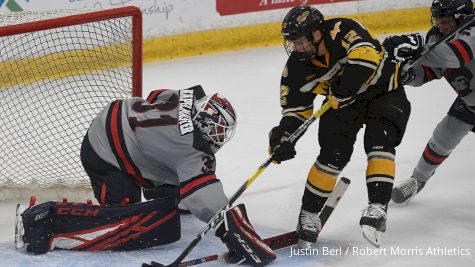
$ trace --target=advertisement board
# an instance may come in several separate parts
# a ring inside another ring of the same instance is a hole
[[[314,5],[320,9],[325,16],[330,16],[387,10],[428,7],[432,0],[400,0],[396,1],[376,0],[0,0],[0,12],[15,12],[25,10],[77,9],[98,9],[119,7],[131,5],[139,7],[142,11],[144,19],[144,37],[148,38],[177,35],[186,33],[253,25],[280,22],[289,8],[299,5]]]

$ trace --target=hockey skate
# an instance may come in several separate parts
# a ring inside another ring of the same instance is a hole
[[[409,203],[416,195],[416,194],[420,192],[425,185],[425,182],[419,182],[416,178],[412,177],[408,179],[400,182],[393,188],[392,195],[391,197],[393,202],[404,205]]]
[[[303,249],[311,248],[313,243],[317,242],[318,234],[321,229],[321,221],[317,213],[313,213],[302,209],[300,212],[299,217],[296,233],[297,231],[298,238],[298,246]]]
[[[23,222],[21,214],[27,209],[27,207],[20,204],[17,204],[16,212],[15,225],[15,238],[14,242],[15,244],[15,248],[19,249],[20,248],[24,248],[25,244],[23,240],[24,232]]]
[[[360,220],[360,226],[362,227],[363,233],[364,238],[370,242],[373,245],[378,248],[380,247],[382,233],[386,231],[386,220],[387,216],[386,212],[387,210],[387,206],[379,203],[370,203],[362,212],[362,216]]]

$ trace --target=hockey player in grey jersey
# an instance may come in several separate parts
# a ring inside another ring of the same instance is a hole
[[[391,199],[396,203],[407,203],[420,191],[442,162],[446,159],[459,143],[470,131],[474,131],[475,121],[475,63],[474,59],[475,45],[475,23],[445,43],[442,43],[429,53],[425,53],[419,64],[415,65],[404,74],[405,83],[412,86],[419,86],[434,79],[445,78],[458,95],[445,117],[437,125],[416,166],[411,177],[407,180],[401,182],[394,187]],[[434,0],[431,7],[433,27],[428,33],[426,39],[427,44],[435,43],[454,29],[469,15],[473,14],[473,4],[471,0]],[[397,52],[397,47],[411,47],[406,36],[393,36],[385,40],[386,49]]]
[[[35,253],[44,253],[56,248],[93,251],[112,250],[133,250],[172,243],[180,238],[180,229],[177,202],[181,203],[203,222],[207,222],[228,203],[221,182],[215,175],[215,153],[232,138],[236,124],[236,113],[227,99],[218,94],[206,95],[201,86],[195,86],[187,89],[177,90],[160,89],[152,92],[147,99],[136,97],[116,100],[106,106],[96,117],[90,126],[81,146],[81,160],[90,179],[94,194],[101,206],[77,203],[57,203],[52,201],[33,206],[20,215],[24,232],[17,241],[27,243],[27,249]],[[216,234],[233,253],[232,262],[245,262],[261,266],[275,259],[275,254],[262,241],[250,224],[243,203],[229,210],[222,223],[217,227]],[[141,202],[141,188],[145,188],[144,196],[152,201]]]
[[[141,98],[129,98],[112,102],[100,112],[92,123],[82,145],[81,158],[84,167],[90,178],[96,199],[102,204],[120,203],[126,198],[131,203],[141,202],[141,187],[153,190],[154,188],[167,187],[172,189],[163,191],[171,191],[175,188],[182,204],[201,220],[206,222],[221,208],[227,203],[221,183],[215,175],[215,153],[228,141],[232,138],[236,123],[236,115],[230,103],[218,94],[206,97],[200,85],[192,88],[180,90],[157,90],[152,92],[146,100]],[[206,110],[210,107],[215,108],[216,115]],[[106,164],[110,165],[112,170],[103,170]],[[195,112],[193,102],[199,110]],[[219,116],[213,121],[213,116]]]

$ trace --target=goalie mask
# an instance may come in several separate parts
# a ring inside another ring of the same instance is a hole
[[[215,94],[196,100],[194,107],[195,109],[195,114],[193,118],[193,123],[202,133],[205,140],[210,144],[211,150],[215,153],[227,142],[233,137],[234,132],[236,125],[236,114],[232,106],[228,100],[219,94],[215,93]]]

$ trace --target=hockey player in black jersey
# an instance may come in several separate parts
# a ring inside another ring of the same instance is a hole
[[[456,35],[447,42],[439,45],[431,52],[425,54],[420,62],[407,71],[404,75],[404,82],[412,86],[419,86],[434,79],[445,78],[458,95],[447,114],[437,125],[422,154],[410,178],[397,184],[393,189],[392,200],[396,203],[406,204],[419,193],[436,170],[469,132],[474,130],[475,124],[475,61],[473,60],[475,51],[475,24],[472,25]],[[433,26],[427,34],[426,41],[428,45],[437,42],[453,30],[469,15],[474,14],[472,0],[433,0],[431,7],[431,19]],[[392,51],[398,47],[407,46],[408,37],[403,35],[388,37],[384,42],[386,47]]]
[[[191,213],[203,222],[207,222],[219,211],[228,204],[221,182],[215,175],[216,161],[215,153],[232,138],[236,123],[236,113],[228,100],[219,94],[206,95],[201,85],[181,90],[162,89],[153,91],[147,99],[136,97],[116,100],[107,105],[96,117],[89,128],[81,148],[81,160],[90,180],[96,198],[100,205],[52,201],[32,206],[22,213],[17,227],[24,229],[17,239],[17,243],[26,243],[27,249],[35,253],[45,253],[55,248],[91,251],[140,249],[172,243],[180,238],[180,223],[177,206],[178,201],[189,209]],[[244,205],[241,204],[229,210],[215,233],[233,253],[230,261],[262,266],[275,259],[275,255],[270,248],[263,243],[249,222]],[[141,202],[141,188],[145,188],[144,197],[152,201]]]
[[[335,185],[338,176],[349,161],[352,154],[357,133],[365,125],[364,147],[367,154],[366,182],[368,193],[368,205],[363,211],[360,223],[365,237],[374,245],[379,246],[381,233],[385,231],[387,211],[387,205],[390,200],[395,172],[395,149],[402,140],[410,113],[410,106],[398,76],[399,66],[390,60],[381,45],[368,31],[365,27],[355,20],[343,18],[324,19],[323,15],[315,8],[308,6],[300,6],[289,10],[282,23],[282,32],[284,39],[284,45],[289,57],[282,74],[280,92],[280,103],[282,107],[282,117],[279,124],[269,132],[270,151],[276,163],[293,158],[296,153],[293,142],[285,141],[287,137],[312,114],[314,100],[317,94],[325,95],[333,107],[320,118],[318,139],[320,146],[320,153],[311,167],[306,182],[297,228],[300,247],[308,247],[316,241],[321,227],[318,215]]]

